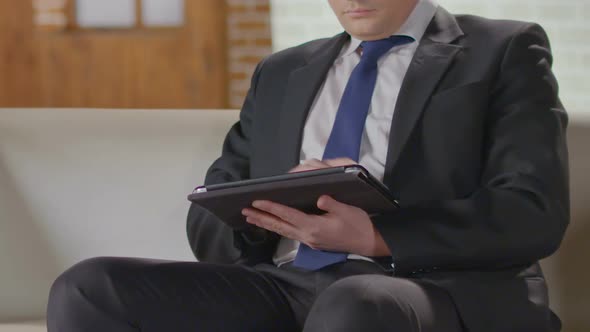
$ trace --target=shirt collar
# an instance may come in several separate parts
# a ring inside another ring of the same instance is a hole
[[[438,5],[437,0],[419,0],[415,8],[395,35],[405,35],[414,38],[417,44],[420,42],[427,28],[434,16],[439,5]],[[344,47],[339,57],[341,58],[355,53],[362,41],[356,38],[351,36],[350,42]]]

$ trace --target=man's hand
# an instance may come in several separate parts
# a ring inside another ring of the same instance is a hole
[[[299,172],[312,170],[333,167],[352,165],[356,165],[358,163],[348,158],[336,158],[334,159],[329,159],[321,161],[317,159],[311,159],[303,161],[302,163],[289,171],[289,173]]]
[[[314,249],[351,253],[366,256],[390,256],[390,251],[380,234],[374,227],[367,213],[359,208],[339,202],[329,196],[325,195],[318,199],[317,204],[318,208],[327,212],[322,215],[310,215],[284,205],[268,201],[253,201],[253,207],[242,210],[243,215],[247,217],[246,221],[259,227],[276,233],[280,235],[306,244]],[[322,161],[315,159],[306,160],[296,167],[290,170],[289,173],[299,172],[324,168],[358,164],[350,158],[337,158]]]
[[[344,252],[366,256],[389,256],[390,252],[382,237],[374,227],[367,213],[359,208],[338,202],[329,196],[325,195],[319,198],[317,202],[318,208],[327,212],[322,215],[310,215],[284,205],[268,201],[256,201],[252,204],[254,208],[247,208],[242,211],[243,215],[247,217],[247,222],[276,233],[280,235],[306,244],[312,248],[329,251]]]

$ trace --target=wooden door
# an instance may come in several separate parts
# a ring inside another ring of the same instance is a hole
[[[39,78],[39,63],[36,48],[36,44],[33,40],[32,14],[30,1],[22,1],[0,0],[0,107],[37,106],[41,104],[41,93]]]
[[[33,24],[33,12],[31,0],[0,0],[0,107],[104,107],[127,108],[222,108],[227,105],[226,88],[226,71],[225,2],[217,0],[186,0],[186,16],[184,26],[175,28],[95,29],[81,29],[72,24],[62,31],[48,31],[37,29]]]

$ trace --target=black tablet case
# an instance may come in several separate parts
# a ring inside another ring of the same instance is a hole
[[[187,199],[204,208],[235,229],[240,229],[249,227],[241,213],[243,208],[250,207],[253,200],[268,200],[295,208],[307,213],[320,214],[325,212],[317,208],[317,200],[322,195],[328,195],[341,202],[361,208],[370,215],[386,212],[398,208],[397,203],[387,188],[378,180],[371,176],[367,170],[358,165],[354,165],[294,173],[270,177],[199,187]],[[202,188],[206,188],[206,192],[199,192]]]

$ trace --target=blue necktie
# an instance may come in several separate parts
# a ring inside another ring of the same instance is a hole
[[[374,41],[365,41],[360,44],[362,51],[361,60],[352,72],[343,94],[332,130],[324,152],[323,159],[347,157],[358,162],[359,158],[361,140],[377,77],[377,63],[380,57],[389,51],[392,47],[413,42],[413,38],[402,35]],[[315,250],[306,245],[301,243],[293,265],[310,270],[317,270],[329,265],[346,261],[348,254],[344,253]]]

